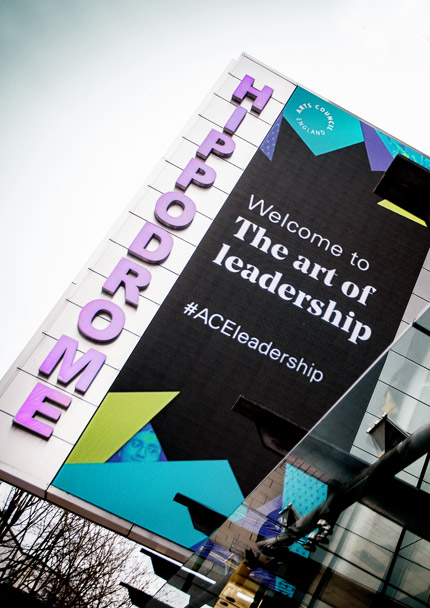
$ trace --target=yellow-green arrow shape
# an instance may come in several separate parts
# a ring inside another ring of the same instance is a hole
[[[66,464],[104,463],[169,403],[180,393],[176,392],[131,392],[129,393],[108,393],[88,425],[75,447],[66,461]]]
[[[394,204],[387,200],[382,200],[377,204],[393,212],[403,216],[408,219],[424,226],[426,226],[425,221],[410,213],[401,208],[401,207]]]

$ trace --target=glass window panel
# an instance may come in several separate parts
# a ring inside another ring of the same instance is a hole
[[[360,424],[386,360],[385,354],[341,399],[336,405],[318,424],[312,431],[311,436],[320,440],[335,445],[344,450],[349,450],[353,442]],[[302,449],[306,449],[306,441],[299,446]]]
[[[404,558],[408,559],[410,561],[418,564],[429,571],[429,582],[430,580],[430,543],[426,540],[419,537],[409,532],[407,532],[403,541],[399,555]]]
[[[426,368],[430,369],[430,352],[428,347],[429,343],[429,336],[413,327],[403,335],[393,346],[392,350],[397,353],[400,354]]]
[[[422,327],[430,333],[430,308],[428,308],[419,318],[417,321],[417,325]]]
[[[375,422],[377,418],[373,413],[367,412],[364,416],[356,437],[354,443],[354,447],[361,449],[368,453],[373,459],[377,458],[381,451],[375,444],[371,436],[367,431]],[[379,417],[383,416],[379,413]]]
[[[380,588],[381,579],[367,572],[339,557],[327,553],[327,554],[322,563],[323,565],[328,567],[348,579],[355,581],[364,587],[376,591]]]
[[[415,363],[392,351],[388,355],[387,360],[381,375],[381,380],[403,392],[425,403],[430,405],[430,371],[427,369]]]
[[[422,608],[427,604],[423,604],[423,602],[413,597],[408,596],[402,591],[394,588],[389,585],[386,592],[386,595],[394,599],[399,602],[401,606],[406,606],[412,608]]]
[[[401,472],[396,475],[397,478],[415,487],[417,486],[419,478],[419,472],[417,475],[413,475],[410,471],[409,473],[409,467],[408,470],[401,471]]]
[[[375,417],[382,417],[383,414],[387,414],[389,418],[405,432],[411,433],[418,429],[430,419],[430,408],[427,404],[423,403],[404,393],[392,386],[383,382],[379,381],[369,403],[368,412]]]
[[[391,552],[376,544],[343,528],[336,526],[328,547],[329,553],[336,553],[336,558],[340,557],[377,577],[383,577],[390,562],[392,556]]]
[[[423,480],[430,483],[430,465],[428,462],[427,465],[425,469]]]
[[[415,477],[419,478],[422,474],[423,470],[426,460],[426,456],[422,456],[422,457],[418,459],[413,463],[404,469],[405,473],[409,473]]]
[[[401,530],[399,525],[380,515],[363,505],[356,503],[345,510],[338,520],[338,525],[350,531],[383,547],[389,551],[394,551],[397,545]]]
[[[350,453],[360,459],[369,464],[371,464],[376,461],[376,456],[358,447],[354,446],[353,446]]]
[[[392,574],[390,578],[390,585],[396,587],[407,594],[422,601],[427,602],[430,590],[430,571],[422,566],[399,556],[396,560]]]
[[[264,556],[262,546],[257,546],[255,541],[279,534],[283,530],[278,521],[280,511],[290,501],[301,506],[300,517],[311,511],[316,506],[309,500],[315,498],[317,505],[324,502],[324,496],[314,497],[313,484],[315,480],[327,488],[330,480],[337,481],[331,485],[333,493],[340,484],[349,484],[365,467],[365,463],[378,462],[376,449],[366,431],[376,417],[386,413],[401,428],[411,433],[430,421],[430,339],[413,329],[351,390],[267,478],[260,483],[236,512],[211,538],[215,548],[207,554],[193,559],[187,564],[190,568],[199,566],[199,572],[207,573],[214,581],[211,600],[201,597],[198,584],[194,581],[187,590],[191,597],[190,606],[207,604],[212,605],[247,555],[253,564],[251,570],[264,570],[261,564],[272,560],[272,555]],[[328,598],[338,590],[343,594],[350,588],[370,598],[381,589],[400,537],[401,528],[383,516],[360,504],[355,503],[348,506],[338,519],[328,545],[322,545],[305,557],[298,556],[300,576],[295,581],[284,578],[291,586],[294,581],[301,593],[308,593],[327,567],[328,584],[316,602],[308,594],[300,605],[321,608],[332,605]],[[389,594],[403,605],[413,608],[428,600],[430,580],[430,549],[429,542],[407,533],[391,575]],[[424,455],[398,474],[399,478],[415,486],[425,461]],[[289,534],[284,534],[275,551],[279,551],[274,561],[278,565],[290,559],[289,565],[298,563],[291,558],[294,548],[288,545]],[[188,575],[182,573],[173,580],[178,587],[183,587]],[[381,500],[379,507],[385,509],[389,517],[393,502]],[[426,472],[423,491],[430,492],[430,472]],[[262,526],[272,526],[270,535],[262,535]],[[302,572],[313,574],[310,578],[302,578]],[[360,499],[360,494],[351,493],[354,499]],[[301,550],[305,541],[301,538]]]

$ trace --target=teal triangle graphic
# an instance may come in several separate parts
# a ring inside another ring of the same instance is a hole
[[[228,461],[224,460],[206,461],[127,463],[105,463],[67,464],[63,466],[54,481],[54,486],[105,510],[181,545],[190,548],[205,539],[205,535],[195,530],[187,508],[173,500],[176,493],[180,493],[228,517],[243,500],[243,496]]]

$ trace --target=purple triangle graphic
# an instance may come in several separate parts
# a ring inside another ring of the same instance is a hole
[[[266,156],[270,161],[272,161],[280,129],[282,120],[282,112],[278,117],[261,145],[260,149]]]
[[[361,121],[361,126],[364,138],[365,144],[370,166],[372,171],[385,171],[392,162],[392,156],[385,146],[380,138],[374,129]]]

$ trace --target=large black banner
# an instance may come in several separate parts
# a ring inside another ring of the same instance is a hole
[[[393,340],[428,249],[426,228],[382,206],[373,191],[395,153],[413,152],[342,111],[298,88],[234,189],[112,387],[110,393],[179,392],[145,427],[146,452],[141,461],[152,462],[142,479],[133,471],[135,492],[151,502],[157,484],[167,483],[171,492],[154,500],[153,508],[164,523],[153,526],[140,509],[140,515],[129,515],[106,500],[100,500],[64,481],[58,485],[125,517],[135,517],[135,522],[190,547],[200,542],[198,537],[177,534],[181,524],[165,520],[174,517],[167,502],[178,501],[177,492],[222,513],[220,494],[229,493],[236,482],[243,496],[250,492],[279,460],[282,450],[310,428]],[[226,463],[233,475],[213,470],[214,461]],[[169,463],[178,465],[171,479],[163,480]],[[119,476],[117,462],[128,460],[120,454],[110,462]],[[186,475],[193,477],[192,488],[183,489]],[[194,462],[205,463],[199,471],[190,468]],[[266,432],[266,446],[260,438]]]

